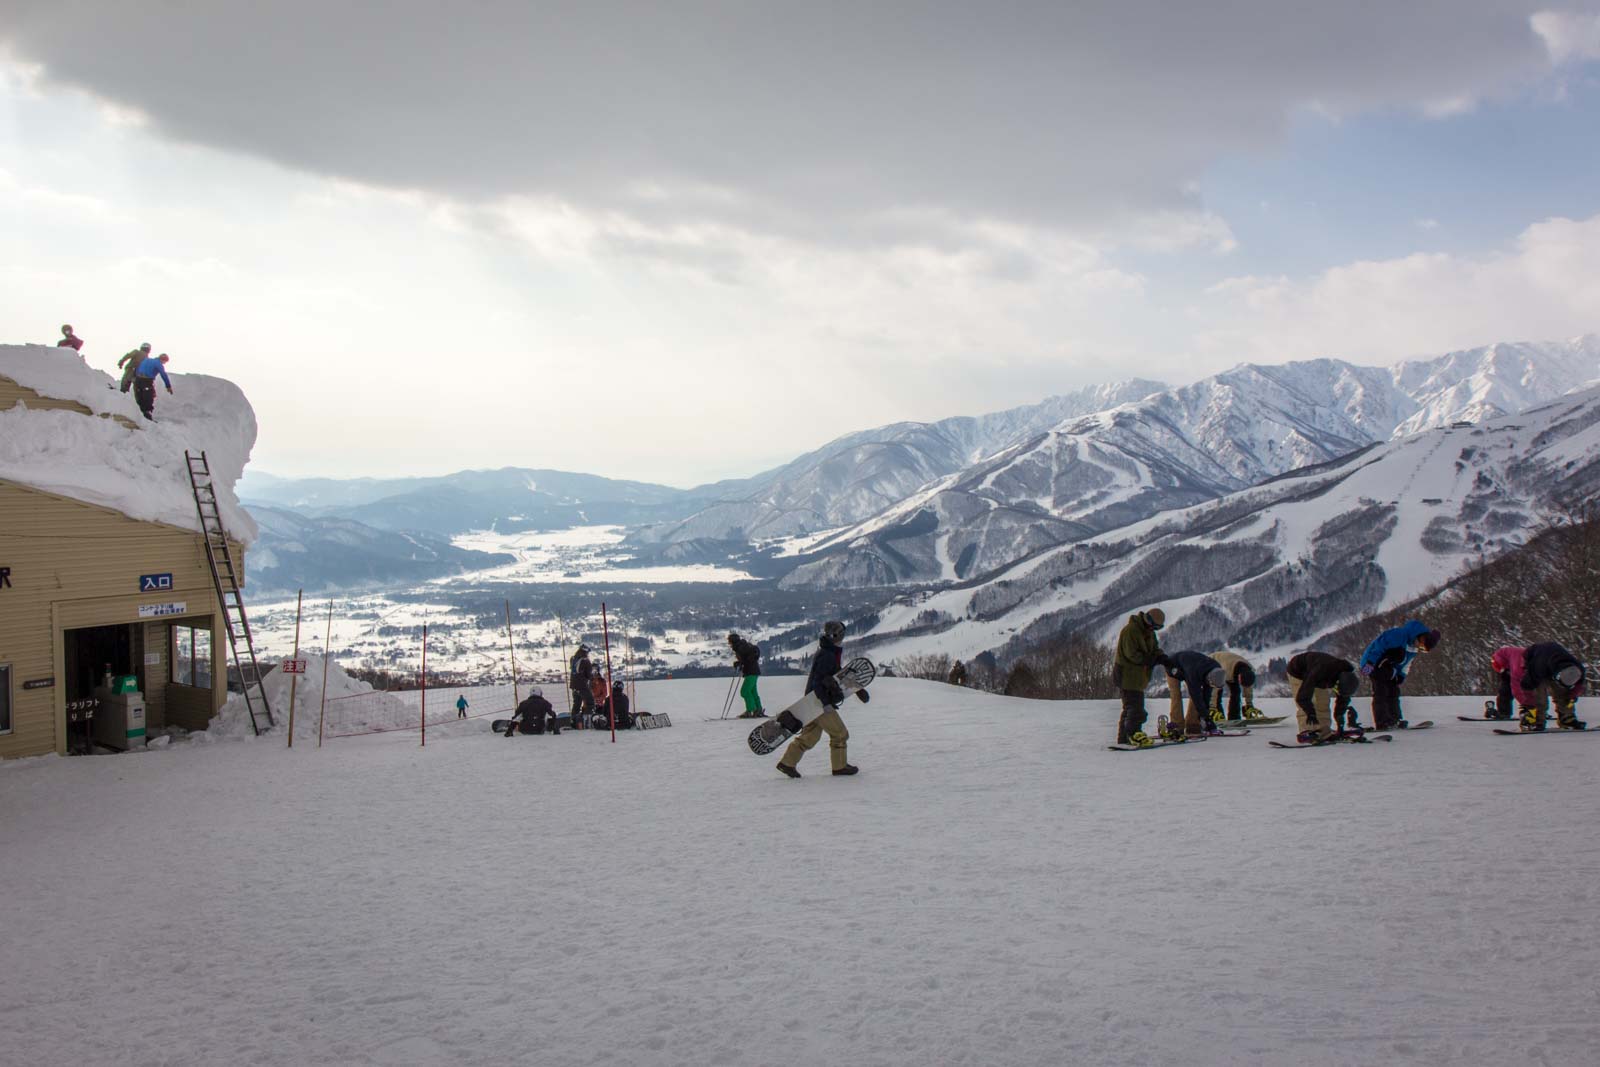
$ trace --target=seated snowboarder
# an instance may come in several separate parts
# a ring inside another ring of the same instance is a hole
[[[1170,704],[1166,738],[1170,740],[1221,732],[1219,726],[1205,713],[1211,703],[1211,694],[1225,683],[1225,670],[1218,661],[1200,652],[1186,650],[1171,655],[1166,666]],[[1185,688],[1190,696],[1185,717],[1183,698]]]
[[[766,717],[758,691],[760,650],[757,645],[742,638],[739,634],[730,632],[727,639],[743,679],[739,693],[746,707],[738,718],[751,718]]]
[[[625,684],[621,681],[615,681],[612,687],[610,699],[610,705],[614,709],[615,719],[615,725],[617,729],[633,729],[634,721],[630,711],[630,702],[626,692]]]
[[[1383,631],[1367,647],[1361,658],[1360,673],[1371,678],[1372,686],[1371,706],[1375,730],[1405,729],[1409,725],[1402,715],[1400,690],[1412,662],[1419,652],[1431,652],[1440,639],[1439,631],[1430,628],[1420,620],[1410,620],[1401,626]]]
[[[1117,744],[1147,747],[1155,743],[1142,729],[1146,720],[1145,691],[1149,684],[1153,667],[1167,664],[1167,658],[1160,648],[1155,634],[1164,624],[1164,612],[1158,607],[1131,615],[1119,635],[1113,668],[1113,678],[1120,691],[1122,708],[1117,735]]]
[[[554,708],[542,695],[542,690],[536,687],[530,693],[517,707],[507,727],[505,736],[512,737],[519,731],[526,734],[559,734],[560,729]]]
[[[1225,651],[1218,651],[1210,654],[1225,670],[1227,699],[1226,720],[1233,723],[1266,717],[1253,703],[1253,688],[1256,677],[1252,664],[1239,655]],[[1224,720],[1223,687],[1217,687],[1214,694],[1211,717],[1214,722]]]
[[[1571,652],[1556,642],[1543,642],[1520,650],[1503,648],[1495,652],[1492,662],[1504,663],[1503,675],[1509,676],[1509,687],[1521,706],[1520,729],[1528,732],[1543,731],[1546,727],[1548,705],[1553,702],[1560,730],[1584,730],[1587,724],[1575,717],[1575,700],[1585,692],[1586,669]],[[1515,664],[1512,656],[1501,653],[1522,653],[1520,666]],[[1509,709],[1509,700],[1500,707]],[[1508,685],[1502,681],[1502,693]]]
[[[1359,678],[1353,663],[1324,652],[1309,651],[1300,653],[1288,661],[1287,672],[1293,692],[1300,731],[1297,740],[1302,744],[1320,743],[1334,737],[1347,712],[1351,712],[1351,702],[1359,687]],[[1330,695],[1336,695],[1336,701],[1330,715]]]
[[[69,347],[76,351],[80,351],[83,343],[82,339],[75,335],[71,325],[63,325],[61,328],[62,338],[56,342],[56,347]]]
[[[823,732],[829,734],[832,774],[838,776],[858,774],[858,768],[848,763],[847,756],[848,731],[838,711],[845,695],[835,676],[843,669],[842,646],[845,630],[844,623],[830,620],[825,625],[812,664],[805,691],[808,695],[815,692],[824,706],[823,713],[806,725],[791,742],[777,765],[778,771],[792,778],[802,777],[797,769],[798,762],[820,739]],[[864,704],[870,699],[866,689],[858,689],[855,694]]]

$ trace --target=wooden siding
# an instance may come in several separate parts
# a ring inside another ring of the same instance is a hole
[[[9,568],[9,587],[0,587],[0,661],[14,666],[13,732],[0,736],[0,758],[65,751],[64,728],[65,674],[63,630],[123,623],[132,627],[134,664],[146,685],[148,702],[159,705],[169,722],[176,720],[167,710],[167,625],[181,617],[139,618],[140,604],[185,602],[184,622],[209,624],[213,633],[213,710],[225,699],[225,637],[200,533],[172,526],[135,520],[121,513],[0,480],[0,568]],[[158,593],[139,593],[141,574],[172,573],[173,588]],[[24,681],[55,678],[52,688],[22,690]],[[161,663],[147,668],[142,665],[144,652],[160,653]],[[193,702],[184,704],[183,719],[195,721]],[[236,561],[243,567],[243,549],[235,544]]]
[[[8,410],[21,402],[30,410],[65,410],[87,415],[94,414],[88,407],[76,401],[46,396],[19,384],[6,376],[0,375],[0,410]],[[136,423],[122,415],[101,415],[102,418],[110,418],[131,429],[139,428]]]

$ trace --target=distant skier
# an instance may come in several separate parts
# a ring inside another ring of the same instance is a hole
[[[1586,723],[1575,718],[1575,700],[1584,693],[1586,685],[1586,669],[1572,653],[1557,643],[1545,642],[1522,648],[1506,646],[1496,650],[1491,659],[1491,666],[1500,678],[1495,717],[1509,719],[1512,699],[1516,700],[1520,710],[1519,723],[1522,731],[1543,731],[1546,727],[1548,703],[1554,703],[1559,727],[1563,729],[1586,730]]]
[[[138,367],[134,382],[134,395],[139,408],[147,420],[153,421],[153,409],[155,402],[155,378],[159,375],[170,396],[173,392],[171,383],[164,368],[170,357],[164,353],[157,357],[144,359]]]
[[[758,691],[760,649],[752,642],[744,640],[738,633],[729,632],[727,640],[743,679],[740,692],[745,708],[738,718],[756,718],[766,716]]]
[[[829,621],[824,625],[818,649],[814,656],[805,690],[807,694],[815,692],[824,706],[824,712],[805,726],[789,745],[776,767],[780,772],[792,778],[800,778],[797,763],[820,739],[823,731],[829,735],[832,774],[836,776],[855,775],[859,770],[847,761],[848,731],[838,711],[845,695],[835,678],[843,667],[842,650],[845,628],[841,621]],[[864,704],[871,698],[865,689],[858,689],[855,694]]]
[[[56,342],[56,347],[69,347],[76,351],[81,352],[83,340],[74,334],[72,325],[68,324],[61,327],[62,338]]]
[[[1156,634],[1164,626],[1165,616],[1161,608],[1152,608],[1131,615],[1119,635],[1113,668],[1114,680],[1120,691],[1122,708],[1118,729],[1117,744],[1147,747],[1155,743],[1142,730],[1146,720],[1145,695],[1154,666],[1166,666],[1168,659],[1159,646]]]
[[[1298,742],[1308,744],[1326,740],[1338,732],[1347,712],[1351,713],[1351,702],[1359,687],[1359,677],[1353,664],[1346,660],[1323,652],[1309,651],[1297,655],[1288,660],[1287,669],[1297,710],[1299,729]],[[1330,697],[1337,697],[1330,713]]]
[[[538,734],[549,733],[556,736],[560,733],[560,726],[553,706],[544,698],[540,687],[534,687],[529,694],[517,707],[507,727],[505,736],[511,737],[520,732],[527,734]]]
[[[458,711],[458,719],[463,719],[467,718],[467,711],[469,704],[464,694],[458,696],[458,701],[455,703]]]
[[[1225,651],[1218,651],[1210,654],[1224,669],[1226,676],[1225,688],[1227,693],[1226,720],[1235,723],[1265,716],[1253,703],[1253,689],[1256,677],[1252,664],[1237,654]],[[1213,721],[1222,721],[1224,717],[1223,687],[1216,687],[1210,716]]]
[[[968,673],[966,667],[960,660],[956,660],[952,666],[947,679],[949,684],[955,686],[966,686],[968,682]]]
[[[1219,733],[1221,728],[1207,715],[1213,691],[1219,690],[1226,680],[1226,672],[1218,661],[1198,651],[1187,650],[1170,655],[1166,668],[1169,691],[1168,739],[1199,736],[1205,733]],[[1186,688],[1189,699],[1185,717],[1183,697]]]
[[[120,392],[129,393],[141,362],[149,356],[151,349],[150,342],[144,342],[137,349],[129,351],[118,361],[117,366],[122,369],[120,384]]]
[[[572,695],[571,720],[574,728],[580,728],[580,720],[585,714],[594,711],[594,702],[590,684],[594,669],[589,657],[590,650],[585,646],[580,644],[570,661],[570,670],[569,683]]]
[[[1401,626],[1383,631],[1368,645],[1361,658],[1360,673],[1371,678],[1372,686],[1371,706],[1375,729],[1381,731],[1409,726],[1402,716],[1400,687],[1404,682],[1411,663],[1419,652],[1432,652],[1440,638],[1440,633],[1418,620],[1410,620]]]

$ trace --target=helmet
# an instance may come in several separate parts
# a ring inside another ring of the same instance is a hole
[[[1151,626],[1156,629],[1162,628],[1165,623],[1165,615],[1163,610],[1158,607],[1147,610],[1145,615]]]
[[[147,352],[151,350],[151,344],[148,342],[143,342],[140,346],[140,351]]]
[[[1566,688],[1573,688],[1583,680],[1584,673],[1581,667],[1574,665],[1570,665],[1555,674],[1556,681]]]
[[[612,690],[621,690],[625,688],[625,683],[620,680],[612,682]]]
[[[1220,666],[1208,672],[1206,679],[1207,685],[1213,688],[1219,688],[1224,685],[1226,678],[1225,671]]]
[[[543,697],[543,691],[541,687],[537,686],[532,686],[528,692],[531,697]]]
[[[827,639],[836,643],[842,640],[845,634],[845,624],[837,619],[826,622],[822,630],[822,636]]]
[[[591,650],[585,645],[580,644],[577,649],[577,654],[582,655],[586,654]]]

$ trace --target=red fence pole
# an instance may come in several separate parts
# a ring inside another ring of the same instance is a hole
[[[427,686],[426,663],[427,623],[423,627],[421,663],[421,746],[425,747],[426,733],[426,696]]]
[[[606,604],[602,602],[603,637],[606,668],[607,702],[610,713],[611,741],[615,744],[616,737],[614,697],[611,662],[609,652],[609,631]]]

